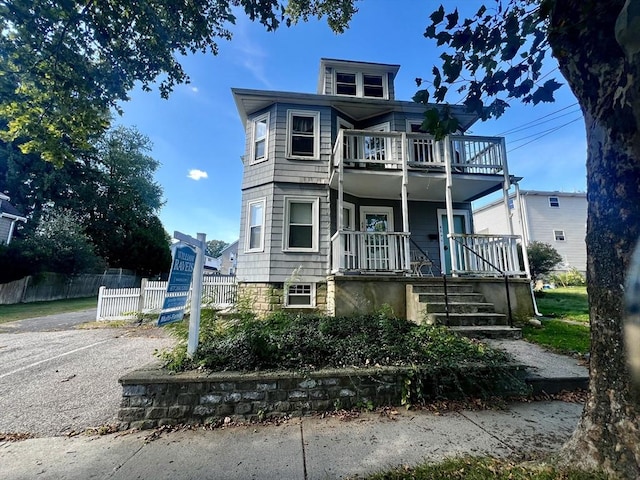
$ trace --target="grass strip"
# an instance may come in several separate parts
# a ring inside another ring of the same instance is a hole
[[[50,315],[84,310],[97,307],[97,297],[82,298],[26,303],[7,305],[0,305],[0,324],[24,319],[40,317]]]
[[[490,458],[460,457],[448,459],[438,463],[426,463],[413,468],[409,467],[401,467],[385,472],[377,473],[365,478],[369,480],[456,480],[555,480],[607,480],[607,476],[601,473],[561,468],[542,463],[521,463]]]
[[[522,330],[523,336],[526,340],[552,349],[560,353],[567,354],[577,353],[582,354],[589,352],[590,348],[590,331],[588,326],[570,323],[560,320],[542,320],[542,328],[537,328],[530,325],[525,325]]]
[[[588,323],[589,319],[588,302],[586,287],[565,287],[554,289],[541,291],[536,293],[536,301],[540,312],[546,317],[559,318]]]

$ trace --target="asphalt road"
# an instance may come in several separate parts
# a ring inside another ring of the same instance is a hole
[[[143,327],[76,329],[77,319],[68,319],[63,327],[59,319],[51,321],[48,327],[44,327],[41,318],[13,323],[4,324],[3,332],[12,331],[17,333],[0,333],[0,432],[11,433],[27,432],[39,436],[63,435],[73,431],[78,432],[88,428],[116,422],[122,391],[117,379],[125,373],[157,359],[153,356],[154,349],[171,346],[174,341],[161,329],[154,327]]]

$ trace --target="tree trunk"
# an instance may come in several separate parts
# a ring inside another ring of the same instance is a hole
[[[626,360],[623,331],[624,313],[624,281],[634,247],[640,235],[640,136],[638,126],[640,108],[639,59],[627,58],[614,36],[614,25],[625,0],[603,2],[599,0],[555,0],[549,28],[549,40],[562,72],[580,103],[584,114],[587,137],[587,183],[588,193],[587,250],[587,285],[590,305],[591,347],[589,395],[579,424],[571,439],[563,448],[562,459],[567,463],[588,468],[602,469],[616,476],[632,479],[640,478],[640,406],[632,390],[630,373]]]

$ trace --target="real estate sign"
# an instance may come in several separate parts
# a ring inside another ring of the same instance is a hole
[[[189,291],[191,286],[192,278],[196,260],[196,252],[194,248],[185,244],[179,244],[175,249],[167,290],[161,313],[158,320],[159,326],[179,321],[183,319]]]

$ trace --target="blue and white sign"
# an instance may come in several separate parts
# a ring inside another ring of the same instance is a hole
[[[175,253],[171,270],[167,289],[167,293],[184,292],[188,292],[190,289],[196,258],[196,252],[194,248],[188,245],[182,244],[175,248]]]
[[[160,326],[183,320],[188,295],[174,295],[177,293],[188,293],[190,289],[196,260],[196,253],[195,249],[188,245],[182,244],[175,248],[173,261],[168,283],[167,290],[161,313],[158,320],[158,325]]]

